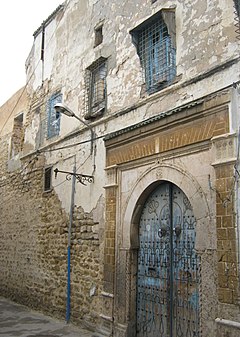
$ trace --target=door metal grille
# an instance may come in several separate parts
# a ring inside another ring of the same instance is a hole
[[[163,183],[149,197],[144,206],[140,222],[139,235],[139,239],[140,245],[138,255],[137,300],[137,337],[199,337],[199,262],[199,257],[194,249],[195,243],[195,228],[196,222],[190,202],[182,191],[176,186],[170,183]]]

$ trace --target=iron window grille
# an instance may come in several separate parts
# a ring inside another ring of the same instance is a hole
[[[103,114],[106,108],[106,82],[107,66],[106,59],[102,57],[96,61],[86,70],[85,83],[85,114],[84,118],[87,119],[93,118],[99,116]]]
[[[54,108],[55,104],[62,102],[62,94],[60,93],[56,93],[52,95],[48,101],[47,106],[47,138],[51,138],[55,136],[59,135],[60,129],[60,114],[56,112],[56,111]]]
[[[157,91],[170,84],[174,79],[176,75],[176,61],[175,32],[175,12],[168,10],[162,10],[144,23],[132,31],[133,40],[137,48],[138,53],[143,71],[143,79],[148,93],[152,93]]]

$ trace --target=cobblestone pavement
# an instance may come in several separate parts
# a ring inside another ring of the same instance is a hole
[[[52,318],[31,310],[24,306],[15,303],[7,299],[0,297],[0,336],[5,337],[73,337],[98,337],[99,335],[89,331],[83,328],[76,327],[72,325]]]

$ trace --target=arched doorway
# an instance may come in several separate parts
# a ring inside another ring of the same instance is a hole
[[[199,257],[195,250],[195,241],[196,233],[195,228],[196,222],[190,202],[184,193],[175,185],[169,182],[164,182],[157,187],[148,197],[143,207],[140,219],[139,234],[139,242],[137,276],[137,299],[136,308],[137,312],[136,316],[137,320],[137,337],[199,337],[199,285],[200,281],[199,262]]]

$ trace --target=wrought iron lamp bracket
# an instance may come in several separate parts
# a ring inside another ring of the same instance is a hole
[[[75,176],[77,181],[86,186],[87,184],[85,183],[90,183],[94,182],[94,177],[91,175],[80,174],[72,172],[65,171],[59,170],[57,168],[54,170],[55,174],[55,178],[56,178],[58,173],[62,173],[66,174],[66,180],[71,180],[73,175],[74,176]]]

